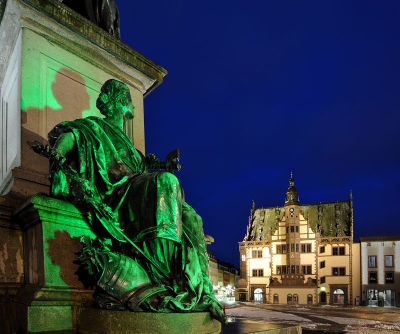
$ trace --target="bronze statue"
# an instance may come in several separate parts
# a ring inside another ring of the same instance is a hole
[[[49,134],[49,148],[35,147],[36,151],[45,151],[50,160],[51,195],[74,203],[82,210],[87,212],[89,224],[98,238],[83,240],[84,248],[80,258],[97,281],[96,303],[102,308],[171,312],[188,312],[209,310],[218,320],[225,320],[221,307],[213,294],[212,285],[208,277],[208,260],[201,217],[185,202],[182,189],[174,173],[180,168],[178,151],[173,151],[167,158],[166,162],[162,162],[152,153],[146,157],[134,147],[123,131],[124,118],[133,118],[134,107],[127,84],[112,79],[105,82],[97,100],[97,107],[106,118],[91,117],[60,123]]]
[[[120,39],[120,33],[119,14],[118,9],[116,5],[115,0],[71,0],[59,0],[67,6],[83,16],[115,37]]]

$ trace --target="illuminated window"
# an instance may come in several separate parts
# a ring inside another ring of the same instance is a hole
[[[371,268],[376,268],[376,256],[368,256],[368,267]]]
[[[393,267],[393,256],[391,255],[385,255],[385,267]]]
[[[385,272],[385,283],[394,283],[394,273],[392,272]]]
[[[245,254],[242,254],[241,259],[242,261],[246,261],[246,257]]]

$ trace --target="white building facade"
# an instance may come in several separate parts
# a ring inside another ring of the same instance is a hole
[[[368,237],[360,238],[361,250],[361,274],[362,304],[372,306],[400,306],[400,236],[394,237]]]

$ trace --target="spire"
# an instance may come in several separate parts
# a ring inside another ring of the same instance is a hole
[[[297,204],[298,205],[300,204],[297,190],[294,185],[294,182],[293,173],[291,170],[289,182],[289,187],[286,193],[286,196],[285,205]]]

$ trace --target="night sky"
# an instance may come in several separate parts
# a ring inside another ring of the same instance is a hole
[[[124,42],[168,70],[164,83],[144,99],[146,142],[146,150],[163,158],[175,147],[180,147],[182,170],[177,174],[185,191],[186,199],[203,218],[205,232],[216,238],[211,250],[219,259],[239,264],[238,242],[244,237],[252,200],[260,207],[283,205],[291,169],[302,204],[347,199],[353,190],[355,242],[362,236],[400,234],[400,222],[398,210],[400,202],[400,130],[400,1],[173,1],[117,1],[121,19],[121,37]]]

